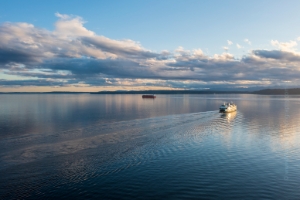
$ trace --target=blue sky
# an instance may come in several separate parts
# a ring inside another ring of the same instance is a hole
[[[0,35],[3,41],[0,45],[0,91],[47,91],[58,90],[89,91],[127,89],[240,89],[250,89],[280,87],[294,87],[298,85],[299,66],[298,59],[298,47],[300,32],[300,1],[241,1],[206,1],[192,0],[106,1],[11,1],[1,1],[0,14]],[[46,41],[35,37],[37,32],[45,34],[50,37]],[[86,32],[75,32],[66,34],[71,30],[81,30]],[[10,36],[4,35],[11,31]],[[25,41],[30,41],[30,46]]]

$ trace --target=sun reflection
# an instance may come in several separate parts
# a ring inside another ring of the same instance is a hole
[[[223,113],[221,114],[221,118],[223,118],[227,119],[227,122],[230,123],[236,118],[237,113],[235,110],[234,112],[228,113]]]

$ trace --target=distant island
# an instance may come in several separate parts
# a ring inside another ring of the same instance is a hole
[[[292,88],[290,89],[266,89],[253,92],[253,94],[271,95],[300,95],[300,88]]]

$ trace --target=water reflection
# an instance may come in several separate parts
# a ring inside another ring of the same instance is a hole
[[[216,103],[208,100],[202,100],[199,104],[199,99],[184,95],[158,95],[154,101],[142,99],[140,95],[96,95],[80,94],[76,95],[50,94],[28,95],[24,94],[4,95],[2,93],[0,100],[0,131],[1,129],[0,137],[8,137],[14,135],[39,134],[49,132],[61,131],[80,128],[92,125],[96,123],[108,123],[120,121],[170,115],[213,110],[217,109]]]
[[[158,95],[154,101],[142,99],[140,95],[6,95],[0,97],[0,175],[0,199],[37,197],[38,198],[105,198],[109,199],[132,198],[138,196],[142,198],[195,198],[199,197],[232,199],[236,198],[243,199],[275,198],[300,199],[299,163],[300,157],[300,115],[299,98],[286,99],[277,97],[252,95]],[[218,114],[218,107],[223,101],[235,101],[239,108],[237,112]],[[16,187],[18,192],[14,193]]]
[[[234,111],[234,112],[227,113],[223,113],[221,114],[221,118],[222,118],[226,119],[228,123],[230,123],[236,118],[237,112],[238,111]]]

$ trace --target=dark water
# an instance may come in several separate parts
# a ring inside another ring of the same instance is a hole
[[[241,95],[158,95],[156,99],[142,99],[140,95],[86,95],[42,94],[38,95],[0,95],[0,199],[162,199],[300,199],[300,97]],[[233,101],[238,105],[238,111],[230,114],[219,114],[217,108],[225,101]]]

